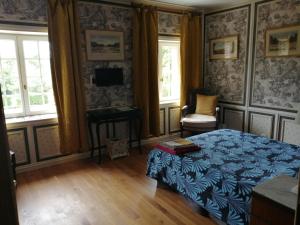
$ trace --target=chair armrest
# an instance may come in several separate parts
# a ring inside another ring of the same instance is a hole
[[[182,117],[185,117],[188,113],[189,115],[189,112],[190,110],[188,105],[186,105],[182,107],[181,111],[182,113],[181,112]]]
[[[220,115],[220,107],[216,107],[216,129],[219,129]]]

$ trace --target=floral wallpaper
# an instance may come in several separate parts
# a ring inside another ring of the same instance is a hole
[[[79,2],[79,12],[81,32],[81,45],[83,57],[83,76],[85,83],[85,90],[87,106],[89,108],[95,108],[112,106],[133,105],[132,82],[132,75],[131,77],[132,69],[132,9],[123,7],[119,7],[87,2]],[[125,57],[124,61],[91,61],[87,60],[86,51],[85,30],[99,30],[122,31],[124,34],[124,39]],[[104,87],[98,87],[91,83],[90,81],[94,74],[95,68],[100,68],[103,67],[119,67],[123,68],[124,78],[124,85],[120,86]]]
[[[82,52],[84,57],[83,64],[86,96],[86,100],[88,108],[95,108],[112,106],[133,105],[132,80],[132,16],[133,11],[131,8],[119,7],[94,3],[80,2],[79,5],[79,11],[81,32]],[[89,29],[96,30],[124,31],[125,53],[125,60],[118,62],[92,61],[87,61],[86,54],[85,31]],[[94,69],[99,67],[122,67],[124,72],[124,86],[104,87],[97,87],[89,82],[94,73]],[[163,13],[159,13],[159,33],[164,34],[180,34],[180,16],[175,14]]]
[[[81,45],[83,60],[83,75],[85,90],[87,107],[88,109],[112,106],[133,105],[132,80],[132,16],[133,10],[130,8],[84,1],[79,1],[79,16],[81,32]],[[85,30],[102,30],[121,31],[124,33],[125,61],[91,61],[87,60],[86,51],[85,34]],[[20,22],[29,23],[47,23],[47,0],[2,0],[0,3],[0,21]],[[97,87],[91,83],[95,68],[100,68],[103,67],[122,67],[124,75],[124,85],[111,87]],[[174,34],[176,35],[180,33],[180,15],[160,12],[159,15],[159,34]]]
[[[159,22],[158,28],[159,30],[159,34],[178,35],[180,35],[180,28],[181,20],[181,16],[182,15],[169,13],[159,12],[158,18]]]
[[[12,21],[23,22],[46,23],[47,19],[47,0],[1,0],[0,3],[0,21]]]
[[[273,1],[257,5],[256,32],[256,42],[253,74],[252,95],[252,99],[251,104],[254,106],[264,106],[281,109],[292,109],[297,108],[300,104],[300,57],[265,58],[265,33],[267,29],[274,28],[283,27],[291,25],[300,24],[300,10],[296,6],[296,0],[281,0],[279,1]]]
[[[211,90],[220,96],[220,101],[244,105],[245,101],[245,93],[246,89],[245,84],[247,72],[248,40],[249,22],[250,7],[246,6],[241,8],[209,15],[205,17],[205,76],[205,87]],[[238,35],[239,39],[238,54],[238,60],[209,60],[209,43],[211,39],[220,38],[233,35]]]

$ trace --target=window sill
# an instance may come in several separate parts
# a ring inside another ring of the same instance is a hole
[[[165,100],[167,101],[162,101],[160,102],[160,106],[170,105],[174,105],[179,106],[179,100]]]
[[[36,115],[23,117],[9,118],[6,119],[6,124],[13,124],[22,123],[33,122],[52,119],[57,119],[57,114],[53,113],[55,114],[50,114]]]

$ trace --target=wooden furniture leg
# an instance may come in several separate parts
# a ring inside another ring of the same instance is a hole
[[[101,140],[100,133],[100,127],[101,123],[98,123],[96,127],[97,138],[98,144],[99,153],[98,158],[98,163],[100,164],[102,160],[102,156],[101,152],[102,154],[101,147],[101,142],[100,138]]]
[[[91,147],[91,158],[95,157],[94,156],[94,148],[95,150],[94,141],[92,128],[92,124],[90,121],[88,124],[89,134],[90,132]]]
[[[132,120],[131,119],[128,121],[129,125],[129,147],[131,150],[132,146]]]

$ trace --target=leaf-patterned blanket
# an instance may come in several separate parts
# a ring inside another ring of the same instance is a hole
[[[300,167],[300,147],[258,136],[251,134],[225,129],[202,134],[187,138],[202,148],[200,151],[186,154],[181,156],[171,154],[155,149],[149,153],[147,176],[155,179],[168,185],[189,198],[208,211],[210,215],[230,225],[245,225],[249,223],[251,204],[252,188],[258,184],[281,174],[296,176]]]

